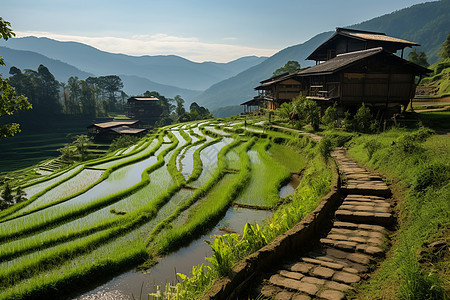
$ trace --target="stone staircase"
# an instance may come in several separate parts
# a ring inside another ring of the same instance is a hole
[[[268,298],[278,300],[336,299],[345,299],[345,292],[355,289],[350,285],[365,279],[385,253],[383,245],[387,244],[387,238],[388,228],[393,225],[394,219],[390,203],[386,201],[392,196],[390,190],[380,177],[369,172],[362,168],[355,162],[347,157],[344,149],[337,149],[332,154],[338,165],[343,181],[341,192],[343,196],[342,203],[335,213],[335,219],[330,231],[321,239],[319,246],[307,254],[279,267],[271,273],[265,273],[249,294],[250,297],[261,299]]]

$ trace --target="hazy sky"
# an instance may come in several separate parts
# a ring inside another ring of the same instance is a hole
[[[31,35],[47,37],[63,41],[78,41],[106,51],[134,55],[162,55],[175,54],[197,62],[208,61],[226,62],[246,55],[269,56],[284,48],[304,42],[319,33],[354,24],[419,3],[430,2],[425,0],[279,0],[111,0],[9,0],[2,4],[1,17],[10,22],[18,37]]]

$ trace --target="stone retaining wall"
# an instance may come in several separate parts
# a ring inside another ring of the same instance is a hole
[[[325,231],[331,226],[331,221],[335,212],[341,201],[340,188],[340,179],[337,166],[333,168],[334,174],[330,192],[322,198],[317,208],[291,229],[285,233],[279,236],[269,244],[238,262],[233,268],[229,276],[218,279],[207,293],[203,296],[202,300],[211,299],[219,300],[232,299],[243,289],[245,289],[247,283],[252,280],[255,274],[269,269],[282,261],[301,254],[310,250],[321,235]]]

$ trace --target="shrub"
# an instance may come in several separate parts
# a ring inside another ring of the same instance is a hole
[[[450,167],[442,163],[435,162],[430,164],[425,164],[419,167],[419,169],[416,175],[412,186],[413,190],[418,192],[423,191],[428,188],[438,188],[448,183],[450,179]]]
[[[322,118],[322,122],[327,128],[331,129],[336,127],[337,113],[336,106],[336,102],[335,105],[331,106],[326,109]]]
[[[325,160],[326,161],[328,161],[328,157],[329,158],[331,153],[334,146],[333,145],[332,139],[328,136],[324,136],[326,137],[323,137],[319,144],[319,150],[322,156]]]
[[[398,138],[395,144],[398,149],[405,153],[420,153],[423,149],[421,143],[423,142],[435,132],[429,128],[421,127],[416,132],[408,133],[403,135]]]
[[[373,117],[368,106],[367,108],[363,102],[360,108],[359,108],[354,117],[354,124],[355,130],[362,132],[370,132],[370,127]]]
[[[135,144],[136,144],[139,139],[138,137],[128,136],[129,135],[124,135],[114,139],[109,148],[109,151],[112,152],[119,149],[129,147]]]
[[[364,144],[364,148],[367,150],[368,154],[369,160],[373,158],[372,157],[375,152],[382,147],[381,143],[380,143],[375,139],[370,139],[369,141]]]
[[[353,129],[353,123],[354,123],[351,117],[351,116],[350,112],[346,111],[344,114],[344,118],[341,122],[341,126],[344,130],[348,131],[352,131]]]

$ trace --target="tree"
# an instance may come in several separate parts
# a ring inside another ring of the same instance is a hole
[[[48,70],[48,68],[41,64],[38,68],[38,74],[40,78],[40,88],[39,86],[40,93],[39,98],[40,96],[40,105],[39,109],[47,114],[54,114],[60,112],[59,93],[59,82],[55,78],[53,74]]]
[[[440,53],[439,51],[439,55],[442,59],[446,59],[450,58],[450,32],[447,36],[446,40],[444,42],[441,46]]]
[[[181,96],[177,95],[174,99],[176,103],[176,107],[175,111],[177,115],[178,120],[180,120],[186,112],[184,106],[184,99],[181,98]]]
[[[95,96],[94,92],[93,87],[89,86],[87,82],[85,81],[80,81],[81,90],[80,97],[82,108],[82,114],[91,117],[95,117],[96,115],[96,105]]]
[[[99,87],[107,93],[108,97],[108,105],[109,111],[114,111],[116,107],[116,98],[115,93],[120,91],[123,87],[123,83],[120,77],[116,75],[111,75],[107,76],[102,76],[98,78],[98,83]]]
[[[429,64],[427,60],[427,57],[424,51],[417,52],[416,48],[414,48],[413,51],[410,52],[409,57],[409,61],[426,68],[430,65]]]
[[[19,203],[27,200],[26,196],[26,192],[19,186],[16,190],[16,196],[15,194],[14,199],[15,203]]]
[[[361,106],[359,109],[358,109],[354,117],[354,125],[356,130],[362,132],[369,132],[370,130],[370,126],[373,119],[373,117],[368,106],[367,108],[363,102]]]
[[[25,96],[17,94],[13,87],[8,83],[8,81],[0,76],[0,117],[5,115],[9,115],[13,114],[16,110],[22,110],[31,109],[32,107]],[[8,124],[0,125],[0,139],[3,138],[15,135],[16,133],[20,132],[20,128],[19,124],[15,123],[10,123]],[[4,40],[8,40],[10,37],[15,36],[14,32],[10,28],[11,24],[0,17],[0,35]],[[0,65],[5,66],[5,63],[2,57],[0,55]]]
[[[14,200],[12,193],[12,191],[8,183],[6,183],[3,190],[1,194],[2,201],[0,203],[0,209],[4,210],[5,209],[14,204],[13,200]]]
[[[284,66],[274,71],[273,75],[272,77],[280,75],[284,73],[293,73],[301,69],[300,63],[297,61],[288,61]]]
[[[335,127],[337,118],[337,113],[336,104],[335,102],[333,106],[329,106],[325,111],[323,116],[322,117],[322,122],[327,128],[331,129]]]
[[[92,142],[92,138],[91,138],[86,135],[78,135],[73,143],[81,157],[81,160],[84,161],[87,156],[87,151],[89,144],[93,143]]]

